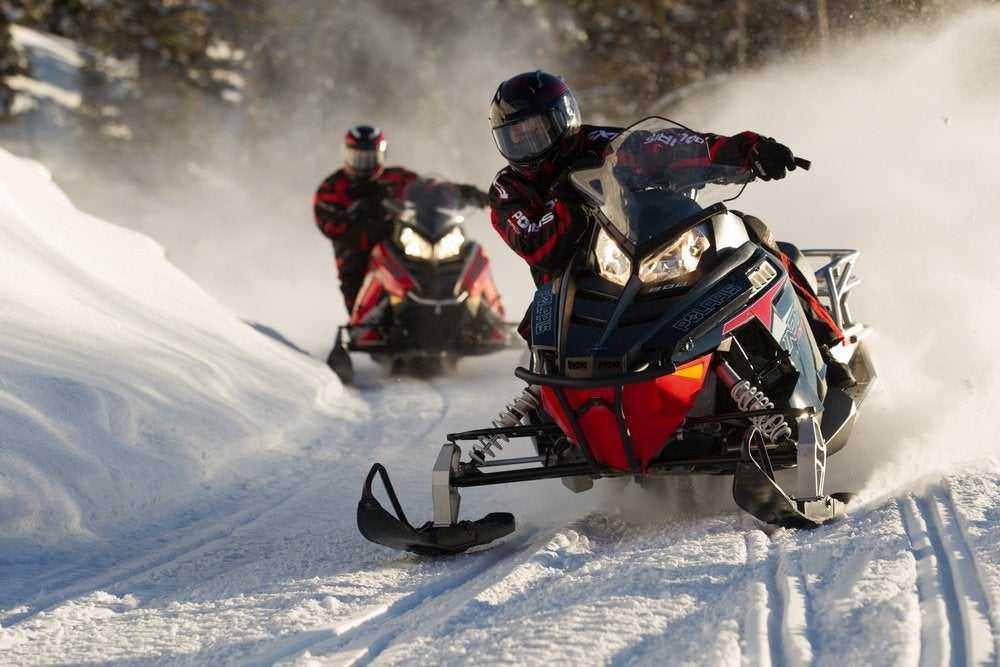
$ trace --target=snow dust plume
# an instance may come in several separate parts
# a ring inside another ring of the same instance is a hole
[[[998,166],[1000,162],[1000,8],[974,10],[934,33],[917,31],[876,37],[798,62],[772,68],[735,80],[717,93],[671,113],[687,122],[723,133],[751,129],[778,138],[815,163],[811,172],[795,172],[784,182],[755,184],[735,207],[761,215],[781,237],[805,247],[852,247],[863,251],[858,270],[863,282],[852,299],[855,315],[874,326],[873,352],[881,383],[865,411],[850,447],[835,458],[833,483],[879,496],[915,480],[995,453],[1000,423],[995,401],[1000,392],[1000,360],[992,333],[1000,323],[1000,285],[995,269],[1000,252]]]
[[[557,64],[530,59],[531,25],[514,32],[483,21],[477,3],[453,3],[440,34],[423,34],[372,3],[354,3],[347,12],[322,1],[297,4],[299,21],[273,30],[281,36],[271,48],[282,52],[275,71],[246,73],[246,85],[258,91],[254,110],[235,106],[226,114],[205,118],[199,131],[210,136],[208,161],[190,162],[171,145],[155,151],[136,173],[136,187],[105,183],[87,171],[87,163],[75,166],[82,174],[65,185],[80,207],[153,236],[166,247],[170,259],[239,315],[275,329],[311,353],[325,356],[338,324],[346,320],[329,242],[318,233],[313,222],[312,196],[320,181],[340,166],[342,137],[349,126],[365,121],[383,127],[389,140],[389,163],[486,188],[503,163],[492,142],[487,119],[489,101],[499,81],[532,67],[558,68]],[[522,311],[530,297],[530,278],[524,266],[497,238],[483,213],[469,219],[468,234],[486,244],[512,313]],[[67,150],[67,161],[80,159]]]

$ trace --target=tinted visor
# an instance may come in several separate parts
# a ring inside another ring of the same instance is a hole
[[[385,149],[371,149],[365,150],[347,147],[345,147],[345,164],[357,173],[365,174],[373,172],[384,164],[385,156]]]
[[[509,160],[516,162],[530,160],[542,155],[558,141],[566,130],[566,123],[562,121],[563,115],[553,112],[529,117],[495,128],[493,133],[496,144],[501,154]]]

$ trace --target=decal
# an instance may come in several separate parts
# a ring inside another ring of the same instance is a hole
[[[533,300],[531,324],[532,344],[537,347],[555,347],[556,343],[555,327],[556,323],[556,297],[552,290],[552,284],[542,285],[536,292]]]
[[[674,329],[685,333],[714,313],[733,299],[743,293],[744,288],[734,282],[729,282],[724,285],[682,314],[676,322],[672,325]]]
[[[726,334],[756,318],[770,331],[772,327],[773,317],[773,303],[779,291],[785,283],[784,278],[779,281],[754,303],[725,324],[722,332]]]
[[[587,136],[589,140],[609,140],[613,139],[621,133],[615,131],[601,130],[595,130],[590,132]]]
[[[536,222],[532,222],[528,216],[522,210],[516,210],[508,219],[508,224],[517,226],[523,233],[532,234],[539,232],[541,228],[555,220],[555,216],[554,212],[550,211],[545,214]]]
[[[679,145],[701,144],[705,142],[704,138],[696,134],[680,131],[666,131],[664,132],[658,132],[648,137],[643,143],[646,145],[656,143],[671,147]]]
[[[796,345],[803,334],[801,313],[800,309],[792,307],[788,313],[788,317],[785,323],[785,330],[780,340],[780,344],[783,349],[791,351]]]
[[[523,230],[527,230],[530,225],[530,219],[520,210],[516,210],[508,219],[508,224],[516,226]]]
[[[500,183],[499,178],[496,178],[493,183],[493,187],[496,191],[500,199],[505,200],[510,198],[506,190]]]

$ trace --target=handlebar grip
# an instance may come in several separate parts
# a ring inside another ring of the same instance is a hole
[[[811,161],[803,158],[798,157],[794,157],[794,162],[796,166],[805,170],[810,170],[811,166]]]

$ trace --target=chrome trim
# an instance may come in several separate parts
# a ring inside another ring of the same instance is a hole
[[[841,329],[847,329],[855,324],[848,304],[849,292],[861,282],[853,273],[854,266],[860,255],[860,251],[848,249],[806,249],[801,251],[804,256],[813,257],[828,258],[828,262],[814,272],[819,284],[818,296],[826,298],[829,302],[828,306],[833,319]]]

